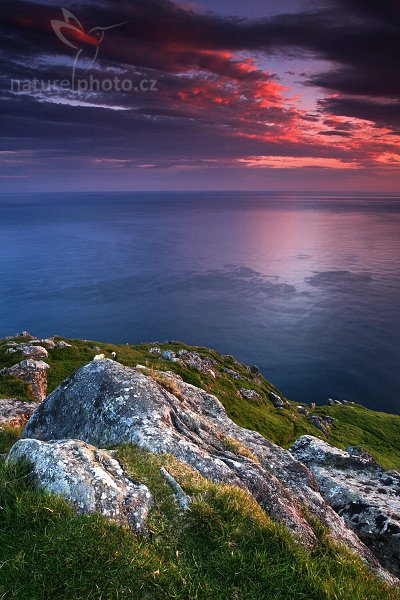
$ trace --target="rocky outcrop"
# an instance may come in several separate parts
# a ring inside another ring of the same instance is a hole
[[[107,452],[100,450],[81,441],[69,440],[47,443],[36,440],[21,440],[12,447],[6,462],[13,462],[23,459],[31,466],[30,479],[33,485],[64,498],[81,514],[91,514],[98,513],[112,520],[129,526],[137,533],[145,532],[146,519],[152,503],[151,494],[146,486],[136,483],[129,479],[115,459]]]
[[[19,401],[15,399],[0,399],[0,427],[7,425],[11,427],[22,427],[25,425],[32,414],[37,407],[37,403],[30,403]]]
[[[161,356],[164,360],[168,360],[172,362],[182,364],[182,365],[214,378],[217,376],[216,365],[212,359],[208,357],[202,357],[198,352],[182,349],[175,353],[175,352],[169,350],[162,352]],[[151,348],[148,352],[155,354],[157,349],[158,348]]]
[[[323,521],[334,540],[345,545],[357,553],[377,571],[390,580],[389,574],[385,573],[371,553],[322,498],[308,469],[293,458],[291,454],[252,431],[239,427],[228,418],[222,405],[216,397],[183,381],[171,373],[159,373],[159,380],[107,359],[94,361],[75,372],[37,408],[23,432],[23,437],[49,440],[69,438],[82,440],[99,447],[107,447],[123,443],[132,443],[155,453],[169,453],[198,472],[211,481],[232,484],[248,491],[273,518],[286,526],[308,547],[315,546],[316,538],[304,515],[305,511]]]
[[[15,338],[22,338],[26,340],[30,341],[35,339],[35,336],[31,335],[30,333],[26,331],[22,331],[21,333],[16,334]]]
[[[26,358],[31,358],[36,360],[40,360],[48,357],[48,353],[45,347],[28,344],[20,344],[16,349],[20,351]]]
[[[344,451],[333,447],[321,440],[310,436],[301,436],[290,449],[294,457],[306,465],[313,474],[322,495],[347,524],[374,553],[388,570],[400,577],[400,474],[394,471],[386,472],[366,453],[352,450]]]
[[[0,376],[9,376],[29,384],[33,397],[36,402],[41,402],[46,397],[47,385],[47,379],[46,370],[50,367],[47,363],[30,359],[21,361],[21,362],[11,367],[0,370]]]

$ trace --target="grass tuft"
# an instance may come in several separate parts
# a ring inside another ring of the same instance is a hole
[[[237,488],[211,483],[170,456],[154,455],[128,445],[119,449],[119,459],[130,475],[149,486],[155,501],[149,520],[150,537],[138,538],[125,528],[111,523],[99,516],[77,516],[62,499],[31,489],[26,465],[0,465],[0,597],[5,599],[37,600],[116,600],[367,600],[398,600],[398,593],[378,580],[352,555],[322,540],[319,548],[311,554],[299,546],[282,526],[275,524],[246,492]],[[179,510],[169,487],[159,472],[164,465],[192,499],[190,510],[183,512]]]

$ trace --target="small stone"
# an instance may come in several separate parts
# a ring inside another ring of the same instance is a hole
[[[227,374],[234,379],[238,380],[243,378],[237,372],[231,369],[227,368],[223,368],[222,371]]]
[[[310,415],[309,419],[312,425],[321,431],[324,435],[328,436],[329,435],[329,431],[323,421],[319,416],[315,415]]]
[[[278,395],[273,392],[269,392],[268,396],[274,407],[280,409],[287,408],[291,408],[291,406],[289,402],[285,400],[284,400]]]
[[[260,396],[256,391],[252,389],[240,388],[239,391],[242,397],[249,400],[259,400]]]
[[[59,348],[67,348],[72,347],[72,345],[67,343],[67,342],[61,340],[56,343],[56,346]]]
[[[54,349],[56,346],[55,341],[49,338],[47,338],[42,340],[41,341],[42,345],[47,349]]]

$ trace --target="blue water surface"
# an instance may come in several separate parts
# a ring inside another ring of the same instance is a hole
[[[168,193],[136,193],[0,195],[0,337],[26,328],[38,336],[61,335],[121,343],[176,339],[192,344],[209,346],[254,364],[291,400],[324,402],[330,397],[354,401],[379,410],[400,413],[400,271],[400,199],[392,196],[249,193]]]

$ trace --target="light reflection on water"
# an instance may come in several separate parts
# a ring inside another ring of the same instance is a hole
[[[121,343],[173,339],[209,346],[259,365],[266,376],[290,398],[297,401],[325,401],[328,397],[347,398],[381,410],[400,412],[399,385],[399,357],[400,311],[399,307],[400,199],[384,196],[302,196],[291,194],[171,194],[123,194],[75,194],[0,196],[0,336],[27,329],[40,336],[59,334]]]

